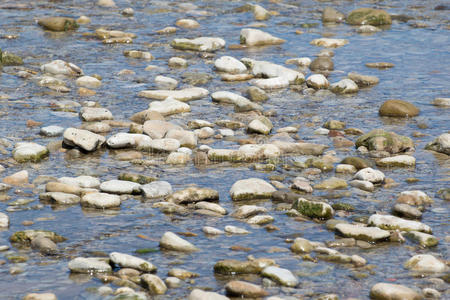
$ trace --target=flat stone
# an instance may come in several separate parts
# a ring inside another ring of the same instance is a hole
[[[65,137],[63,141],[66,145],[74,147],[78,147],[88,152],[94,151],[101,147],[106,141],[105,137],[86,130],[73,128],[67,128],[64,133],[63,137]]]
[[[268,294],[263,288],[257,285],[243,281],[234,280],[229,282],[225,285],[225,290],[227,294],[228,295],[237,297],[250,298],[258,298],[267,296]]]
[[[284,286],[293,287],[294,287],[299,283],[297,277],[294,276],[289,270],[273,266],[270,266],[262,270],[261,275],[265,277],[267,277],[275,281]]]
[[[79,176],[74,178],[70,177],[62,177],[58,179],[58,182],[63,183],[68,185],[77,186],[81,188],[96,188],[100,186],[100,181],[97,177],[88,176],[82,175],[84,176]]]
[[[199,277],[199,274],[182,269],[178,268],[173,268],[169,270],[168,275],[174,277],[184,280],[186,279]]]
[[[89,193],[82,196],[81,201],[81,205],[84,206],[92,207],[100,209],[103,209],[119,207],[121,205],[121,201],[120,197],[121,196],[104,193],[97,193],[93,192],[95,193]]]
[[[296,238],[290,249],[294,252],[297,253],[309,253],[313,251],[315,247],[313,245],[310,241],[303,238]]]
[[[338,82],[330,85],[330,89],[333,93],[340,94],[347,94],[356,93],[360,90],[358,86],[353,80],[349,79],[343,79]]]
[[[426,150],[431,150],[449,155],[450,155],[450,135],[449,133],[445,133],[443,134],[442,134],[433,141],[427,144],[425,147]]]
[[[397,229],[407,231],[418,231],[428,233],[433,232],[429,226],[417,221],[405,220],[404,219],[389,215],[383,215],[375,214],[370,216],[368,222],[369,226],[375,226],[387,230],[393,230]]]
[[[203,88],[195,87],[190,88],[186,88],[181,90],[145,90],[138,93],[138,96],[157,100],[164,100],[169,97],[179,101],[185,102],[189,101],[203,98],[209,95],[209,91]]]
[[[274,45],[281,44],[285,42],[285,40],[275,37],[274,36],[270,34],[257,29],[245,28],[247,29],[242,29],[240,35],[240,43],[249,46],[255,46]]]
[[[102,192],[114,194],[139,194],[141,191],[141,185],[138,183],[133,182],[129,181],[119,180],[109,180],[111,181],[106,181],[100,184],[100,189]]]
[[[150,262],[140,258],[126,254],[117,252],[113,252],[109,255],[111,262],[112,262],[122,268],[130,268],[138,270],[144,272],[154,272],[156,271],[156,267]]]
[[[379,110],[379,112],[380,116],[395,117],[413,117],[418,115],[420,111],[415,105],[406,101],[400,100],[386,100],[381,106]]]
[[[370,295],[370,299],[384,300],[388,299],[393,300],[420,300],[424,298],[417,292],[412,289],[402,285],[385,283],[377,283],[371,288]]]
[[[314,201],[310,201],[306,199],[302,198],[298,198],[297,200],[292,203],[292,208],[304,215],[312,218],[329,219],[334,215],[334,211],[332,207],[328,204],[323,202]]]
[[[249,234],[250,232],[242,228],[231,225],[226,225],[224,229],[225,232],[231,234]]]
[[[62,127],[54,125],[50,126],[42,127],[40,130],[40,134],[44,136],[49,137],[61,136],[63,133],[65,129]]]
[[[185,189],[177,191],[169,196],[167,197],[166,201],[171,202],[177,204],[182,204],[193,203],[203,201],[214,201],[219,200],[219,195],[218,191],[208,188],[190,187]]]
[[[0,228],[5,228],[9,227],[9,223],[10,223],[8,215],[7,215],[4,213],[0,212]]]
[[[335,226],[336,231],[344,236],[353,238],[357,240],[361,240],[371,242],[376,242],[385,240],[390,237],[390,232],[376,227],[365,227],[356,225],[346,224],[340,223]]]
[[[87,88],[92,89],[99,88],[101,85],[101,81],[94,77],[90,76],[80,76],[76,81],[76,85],[78,86]]]
[[[353,178],[359,180],[368,181],[372,183],[380,183],[384,181],[385,177],[385,176],[381,171],[373,169],[369,167],[367,168],[362,169],[355,174]]]
[[[396,133],[392,132],[388,132],[382,129],[374,129],[368,133],[363,135],[359,137],[355,143],[356,148],[362,146],[366,147],[370,151],[386,151],[392,154],[394,154],[414,150],[414,143],[409,137],[397,135]]]
[[[158,276],[151,274],[144,274],[140,276],[140,277],[142,284],[145,287],[149,290],[151,294],[160,295],[164,295],[167,291],[167,287],[164,282],[164,281],[159,278]]]
[[[247,70],[246,66],[241,62],[235,58],[230,56],[222,56],[214,62],[215,69],[221,72],[225,72],[233,74],[236,74],[245,73]]]
[[[189,242],[181,238],[175,234],[171,232],[166,232],[162,237],[159,244],[161,248],[169,250],[184,252],[189,252],[198,251],[199,249]]]
[[[22,185],[27,184],[29,180],[29,176],[28,171],[24,170],[17,172],[9,176],[4,177],[2,180],[5,184],[14,185]]]
[[[210,226],[204,226],[202,229],[203,232],[208,235],[217,235],[224,234],[224,231],[221,230]]]
[[[226,275],[247,274],[257,274],[261,273],[264,268],[275,265],[275,261],[271,259],[258,258],[260,259],[249,260],[247,261],[241,261],[233,259],[229,259],[218,261],[214,266],[214,272],[220,274]]]
[[[149,106],[149,110],[158,112],[162,115],[165,116],[186,112],[190,112],[191,110],[190,106],[187,104],[183,102],[174,99],[170,97],[169,97],[162,101],[155,101],[151,102]]]
[[[411,206],[407,204],[406,204],[399,203],[395,204],[393,208],[393,212],[401,217],[404,217],[410,219],[420,219],[422,215],[422,213],[420,210],[413,206]]]
[[[188,300],[229,300],[229,298],[214,292],[210,292],[199,290],[201,289],[194,289],[189,295],[189,296]]]
[[[310,42],[311,45],[319,46],[324,47],[331,48],[335,48],[343,46],[347,44],[348,44],[348,40],[344,39],[323,38],[322,38],[318,38],[320,39],[315,39]]]
[[[172,193],[172,188],[170,183],[166,181],[155,181],[148,184],[142,185],[141,188],[142,192],[146,198],[157,198],[164,197]]]
[[[450,98],[435,98],[431,103],[436,106],[443,107],[450,107]]]
[[[421,255],[416,255],[409,259],[404,265],[404,267],[413,271],[428,273],[440,273],[445,272],[448,268],[445,263],[442,262],[435,257],[431,255],[427,254],[419,254]]]
[[[277,191],[272,185],[261,179],[255,178],[249,178],[251,179],[240,180],[234,183],[230,190],[230,195],[233,200],[245,200],[263,198],[270,198],[273,192]]]
[[[148,135],[153,139],[161,139],[165,136],[168,131],[175,129],[181,130],[183,129],[179,126],[172,123],[161,120],[146,120],[144,124],[143,129],[144,133]]]
[[[227,104],[232,104],[235,106],[235,110],[238,112],[242,112],[254,110],[262,111],[264,109],[258,104],[254,103],[248,99],[244,97],[234,93],[225,91],[217,91],[219,92],[215,92],[211,95],[212,101]]]
[[[93,257],[87,258],[82,257],[78,257],[71,260],[68,264],[69,269],[73,273],[84,273],[88,274],[105,273],[111,273],[112,269],[108,262],[110,259],[92,258]]]
[[[210,52],[214,52],[220,49],[225,47],[226,42],[223,39],[215,37],[201,37],[192,39],[182,38],[178,38],[173,40],[170,44],[172,48],[183,50],[201,51]]]
[[[315,189],[325,189],[329,190],[338,189],[346,189],[347,187],[348,186],[346,181],[345,180],[334,177],[329,178],[315,185],[314,186]]]
[[[372,26],[388,25],[392,23],[391,17],[386,11],[377,9],[369,8],[359,8],[350,12],[346,18],[346,22],[351,25],[374,25]]]
[[[185,130],[175,129],[171,129],[166,133],[165,138],[168,139],[174,139],[179,141],[181,147],[194,148],[197,146],[197,137],[194,132]]]
[[[41,72],[56,75],[62,75],[71,76],[82,75],[83,71],[77,66],[71,63],[68,63],[64,61],[60,60],[55,60],[51,62],[41,66]]]
[[[272,216],[268,215],[258,215],[250,218],[246,221],[248,224],[257,225],[263,225],[271,223],[275,220]]]
[[[379,78],[375,76],[365,75],[354,72],[351,72],[347,74],[348,78],[355,82],[359,87],[365,87],[375,85],[379,83]]]
[[[57,300],[57,298],[55,294],[51,293],[29,293],[24,296],[23,300]]]
[[[27,162],[38,162],[47,156],[48,156],[49,152],[48,148],[44,146],[40,145],[36,143],[25,142],[21,142],[16,144],[14,149],[12,152],[13,157],[16,161],[20,163]]]
[[[405,236],[419,243],[421,246],[426,247],[432,247],[436,246],[439,242],[437,238],[432,235],[421,232],[415,231],[409,231],[404,233]]]
[[[242,205],[232,214],[234,217],[242,219],[246,218],[262,213],[266,213],[267,211],[267,209],[266,208],[254,205]]]
[[[41,253],[45,255],[54,255],[58,252],[58,248],[56,244],[50,239],[46,237],[42,236],[38,236],[31,241],[31,246],[32,248],[37,250]]]
[[[373,192],[375,188],[372,182],[368,181],[360,180],[353,180],[349,182],[350,186],[355,187],[362,190],[370,192]]]
[[[40,200],[48,201],[51,202],[62,205],[71,205],[80,203],[81,200],[79,196],[77,195],[61,192],[48,192],[39,195]]]
[[[287,78],[283,77],[279,76],[281,77],[276,77],[265,79],[257,79],[252,81],[252,85],[253,84],[257,87],[265,90],[280,89],[285,88],[289,86],[289,81]]]

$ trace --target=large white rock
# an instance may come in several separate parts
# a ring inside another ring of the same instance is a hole
[[[384,173],[378,170],[375,170],[369,167],[370,168],[365,168],[360,170],[354,175],[354,179],[372,182],[373,183],[380,183],[384,181],[385,177]]]
[[[70,146],[74,147],[76,146],[84,150],[89,152],[94,151],[101,147],[105,143],[106,139],[102,136],[94,133],[87,130],[72,128],[67,128],[64,133],[63,138],[64,136],[64,143]]]
[[[350,79],[343,79],[339,81],[339,82],[331,84],[330,89],[333,92],[339,94],[344,94],[357,93],[359,89],[358,85],[353,81]]]
[[[183,252],[190,252],[199,250],[199,249],[189,242],[181,238],[175,234],[171,232],[165,232],[160,241],[160,247],[165,249]]]
[[[399,229],[405,231],[418,231],[428,233],[432,232],[431,228],[427,225],[417,221],[407,220],[397,217],[390,215],[385,215],[375,214],[369,217],[368,222],[369,226],[374,226],[378,227],[382,229],[391,230]]]
[[[276,190],[271,184],[261,179],[257,178],[250,178],[248,179],[240,180],[234,183],[231,188],[230,191],[231,198],[234,200],[244,200],[262,198],[270,198]]]
[[[42,127],[40,130],[40,134],[47,137],[53,137],[62,135],[65,129],[65,128],[56,125],[52,125],[50,126]]]
[[[162,115],[165,116],[186,112],[190,112],[191,110],[190,106],[187,104],[183,102],[176,100],[171,97],[169,97],[165,99],[167,100],[161,101],[155,101],[151,102],[149,106],[149,110],[158,112]]]
[[[209,91],[203,88],[195,87],[190,88],[186,88],[181,90],[145,90],[138,93],[138,97],[143,97],[151,99],[164,100],[168,97],[172,97],[174,99],[185,102],[187,101],[199,99],[206,97],[209,93]]]
[[[79,176],[74,178],[70,177],[62,177],[58,179],[58,182],[63,183],[69,185],[77,186],[81,188],[96,188],[100,186],[100,181],[97,177],[88,176],[82,175],[84,176]]]
[[[198,289],[194,289],[190,294],[188,300],[229,300],[229,298],[225,296],[218,294],[219,293],[205,291]]]
[[[247,28],[246,29],[242,29],[240,33],[240,42],[241,44],[245,44],[249,46],[255,46],[272,45],[281,44],[285,42],[285,40],[275,37],[274,36],[270,34],[257,29],[253,29]]]
[[[104,193],[97,193],[93,192],[95,193],[89,193],[82,196],[81,201],[81,205],[84,206],[92,207],[101,209],[118,207],[121,203],[120,197],[121,196]]]
[[[447,268],[446,264],[442,262],[432,255],[426,254],[422,254],[420,255],[416,255],[411,258],[405,263],[404,267],[413,271],[423,272],[430,273],[437,273],[446,272]]]
[[[281,65],[276,64],[266,61],[259,61],[251,59],[246,58],[242,60],[250,66],[252,74],[257,77],[270,78],[275,78],[280,77],[285,78],[292,84],[300,84],[304,82],[305,78],[303,74],[295,70],[290,69]]]
[[[94,77],[90,76],[81,76],[83,77],[79,77],[76,81],[76,85],[79,86],[87,88],[93,89],[97,88],[101,86],[101,81]]]
[[[115,264],[123,268],[130,268],[138,270],[144,272],[152,272],[156,271],[156,268],[152,263],[141,258],[126,254],[117,252],[112,252],[109,256],[111,261]]]
[[[5,228],[9,227],[9,219],[8,215],[4,214],[5,213],[0,212],[0,228]]]
[[[235,58],[230,56],[223,56],[221,57],[215,61],[214,65],[216,69],[216,70],[233,74],[236,74],[245,73],[247,70],[246,66],[241,62]]]
[[[223,39],[215,37],[201,37],[197,38],[191,39],[182,38],[178,38],[173,40],[170,44],[173,48],[183,50],[204,51],[209,52],[213,52],[224,47],[225,47],[226,43]]]
[[[395,156],[383,158],[376,162],[377,165],[383,167],[408,167],[415,166],[416,160],[413,156],[409,155],[398,155],[396,156]]]
[[[370,299],[383,300],[421,300],[423,299],[422,295],[412,289],[402,285],[386,283],[377,283],[371,288],[370,295]]]
[[[294,287],[298,284],[298,280],[296,276],[292,274],[292,272],[286,269],[281,268],[273,266],[269,266],[264,269],[263,270],[261,274],[262,276],[267,277],[281,284],[282,285],[290,287]]]
[[[68,63],[64,61],[60,60],[55,60],[51,62],[41,66],[41,70],[42,72],[51,74],[56,75],[82,75],[83,71],[77,66],[71,63]]]
[[[109,273],[113,271],[107,260],[100,258],[91,257],[87,258],[82,257],[78,257],[68,262],[68,266],[71,272],[76,273],[85,273],[89,274],[100,273]]]
[[[234,93],[226,91],[219,91],[212,94],[211,97],[214,102],[216,102],[228,104],[232,104],[235,106],[235,110],[238,112],[242,112],[254,110],[262,111],[264,109],[259,104],[255,103],[244,97]]]
[[[12,152],[13,158],[18,162],[25,162],[29,161],[36,162],[40,161],[44,157],[48,156],[49,152],[48,148],[39,144],[30,142],[21,142],[16,144],[14,149]]]
[[[83,121],[92,122],[106,120],[110,120],[114,119],[112,114],[109,110],[105,108],[87,107],[83,107],[80,111],[80,117]]]
[[[319,46],[324,47],[331,48],[335,48],[343,46],[347,44],[348,44],[348,40],[344,39],[323,38],[322,38],[318,38],[320,39],[315,39],[310,42],[311,45]]]
[[[390,237],[390,232],[376,227],[367,227],[349,224],[340,223],[335,226],[336,231],[343,235],[343,236],[371,242],[375,242],[385,240]]]
[[[172,193],[172,187],[170,183],[166,181],[155,181],[141,186],[141,188],[142,192],[146,198],[157,198],[164,197]]]
[[[450,155],[450,134],[448,133],[444,133],[439,136],[433,141],[426,145],[425,149],[431,150],[449,155]]]
[[[259,88],[268,90],[285,88],[289,86],[289,80],[285,77],[280,77],[282,76],[278,77],[263,79],[256,79],[251,81],[252,84]]]
[[[109,147],[114,149],[139,147],[139,145],[143,145],[147,144],[152,140],[149,136],[142,134],[121,133],[117,133],[109,138],[106,142]]]
[[[410,191],[405,191],[401,192],[397,200],[398,203],[402,203],[406,204],[419,206],[422,205],[428,205],[433,203],[433,199],[428,196],[425,192],[418,190],[412,190]]]
[[[324,75],[320,74],[313,74],[306,79],[307,86],[316,89],[325,89],[329,87],[329,83],[327,79]]]
[[[141,185],[138,183],[129,181],[119,180],[109,180],[111,181],[106,181],[100,184],[100,189],[102,192],[116,194],[136,194],[140,193],[141,189]]]

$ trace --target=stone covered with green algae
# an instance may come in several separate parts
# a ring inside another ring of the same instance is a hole
[[[237,274],[258,274],[265,268],[269,266],[276,266],[275,261],[271,259],[260,258],[255,260],[247,261],[241,261],[232,259],[222,260],[217,262],[214,266],[214,272],[220,274],[228,275]]]
[[[414,145],[412,140],[408,137],[399,135],[393,132],[389,132],[382,129],[374,129],[368,133],[363,135],[357,139],[355,144],[357,148],[361,146],[365,146],[369,150],[382,151],[386,151],[393,154],[412,150],[414,149]]]
[[[293,203],[292,208],[298,211],[303,215],[313,218],[328,219],[332,218],[334,214],[334,210],[329,204],[322,202],[310,201],[303,198],[299,198]]]
[[[55,233],[51,231],[43,230],[25,230],[23,231],[19,231],[14,233],[10,238],[10,242],[12,243],[16,243],[20,244],[29,245],[33,239],[39,236],[42,236],[51,240],[56,243],[61,242],[63,242],[67,240],[66,238]]]
[[[351,25],[371,25],[375,26],[384,25],[390,25],[392,22],[390,15],[386,11],[370,8],[360,8],[354,10],[350,12],[346,19],[346,22]]]

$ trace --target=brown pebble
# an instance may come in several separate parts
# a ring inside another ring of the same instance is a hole
[[[44,123],[32,120],[27,120],[26,122],[26,126],[29,127],[34,127],[42,125]]]
[[[247,252],[252,250],[251,248],[247,247],[240,246],[238,245],[233,245],[235,246],[231,246],[230,249],[230,250],[235,251],[242,251]]]
[[[34,224],[34,222],[30,220],[26,220],[22,222],[22,225],[26,226],[30,226]]]
[[[83,87],[80,87],[78,90],[78,94],[81,96],[92,96],[96,94],[96,91],[91,90]]]

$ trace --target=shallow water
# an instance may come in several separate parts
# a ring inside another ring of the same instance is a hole
[[[423,215],[422,221],[432,227],[434,235],[440,239],[438,247],[423,250],[409,241],[402,245],[387,243],[367,250],[343,248],[341,253],[361,255],[375,268],[370,271],[322,261],[314,263],[304,261],[290,252],[271,253],[271,247],[290,248],[285,239],[295,234],[314,241],[334,241],[334,234],[319,223],[295,221],[276,209],[277,204],[265,199],[256,203],[268,209],[280,231],[268,232],[262,226],[251,226],[228,216],[218,218],[192,214],[185,216],[165,215],[139,197],[127,199],[118,211],[99,211],[82,209],[79,205],[64,207],[45,206],[7,213],[12,221],[9,229],[0,231],[0,245],[7,244],[10,234],[23,229],[49,229],[69,239],[60,245],[62,257],[45,257],[34,251],[11,248],[10,252],[0,252],[0,260],[12,252],[25,253],[29,258],[27,263],[18,265],[25,271],[18,275],[9,275],[10,262],[0,266],[1,299],[21,299],[26,293],[51,291],[61,299],[105,299],[86,289],[103,285],[99,279],[70,274],[67,265],[70,258],[117,251],[131,254],[139,248],[156,248],[157,252],[137,256],[150,260],[158,267],[158,276],[165,278],[168,270],[175,266],[199,273],[200,277],[155,299],[184,299],[193,286],[208,287],[223,294],[223,286],[231,278],[213,275],[213,265],[219,260],[229,258],[245,260],[248,255],[274,258],[279,265],[301,276],[299,287],[292,289],[275,287],[267,289],[271,295],[302,295],[308,299],[324,293],[335,293],[342,297],[368,298],[370,288],[377,282],[386,281],[418,287],[430,286],[426,278],[415,278],[402,267],[406,260],[417,253],[430,253],[448,260],[448,203],[435,195],[439,189],[448,187],[450,162],[423,150],[424,145],[449,129],[449,110],[430,105],[435,97],[448,97],[450,93],[450,41],[448,11],[436,11],[437,1],[385,1],[378,5],[371,1],[287,1],[276,4],[261,0],[260,5],[281,14],[265,22],[268,28],[260,28],[286,40],[284,45],[242,50],[221,49],[214,56],[229,55],[238,58],[247,57],[282,64],[289,58],[308,56],[312,58],[321,48],[310,45],[310,41],[326,33],[349,40],[349,44],[334,50],[335,71],[329,77],[329,82],[337,82],[351,71],[379,77],[381,83],[351,96],[333,96],[322,98],[307,96],[290,89],[271,92],[263,108],[276,110],[277,116],[271,118],[275,129],[300,123],[299,135],[302,140],[329,145],[341,158],[357,154],[354,148],[349,151],[336,150],[328,137],[313,134],[327,119],[335,119],[367,132],[377,127],[411,137],[416,130],[426,135],[415,139],[417,164],[415,169],[382,169],[386,175],[400,184],[390,189],[379,188],[367,195],[350,188],[350,197],[330,201],[351,203],[357,208],[347,219],[380,211],[389,212],[399,192],[418,188],[434,198],[435,203]],[[95,96],[84,98],[77,94],[74,81],[65,80],[73,90],[67,94],[58,94],[13,75],[15,68],[5,67],[0,77],[0,92],[11,97],[0,101],[0,135],[14,143],[25,138],[44,145],[62,138],[43,138],[38,135],[40,127],[26,128],[26,119],[43,122],[42,126],[57,125],[64,127],[79,126],[81,121],[76,113],[53,111],[49,103],[67,100],[81,102],[85,100],[97,101],[112,112],[115,120],[127,120],[131,115],[148,107],[149,100],[137,97],[139,91],[155,88],[153,78],[159,74],[180,80],[179,88],[186,87],[181,76],[184,71],[209,73],[214,78],[203,87],[211,92],[223,90],[241,93],[249,86],[249,82],[225,83],[213,70],[213,60],[202,59],[197,53],[173,50],[168,44],[174,37],[216,36],[225,39],[228,45],[239,44],[239,31],[254,20],[251,13],[231,13],[232,9],[243,5],[247,1],[189,1],[209,16],[198,16],[179,7],[180,1],[116,1],[118,9],[99,8],[94,1],[2,1],[0,7],[0,35],[15,34],[17,39],[0,39],[0,48],[24,57],[25,67],[38,70],[40,65],[55,59],[69,61],[81,67],[86,75],[99,74],[104,79]],[[164,165],[145,167],[115,160],[114,151],[103,150],[71,160],[63,153],[51,153],[50,158],[38,164],[11,165],[1,176],[7,176],[23,169],[30,171],[30,182],[39,175],[61,176],[95,175],[102,181],[114,179],[123,171],[159,175],[160,179],[169,181],[176,191],[191,184],[217,189],[220,194],[220,204],[230,212],[243,203],[233,203],[229,196],[229,188],[237,180],[256,177],[268,180],[270,175],[287,175],[284,183],[301,174],[299,170],[287,171],[278,166],[276,171],[269,173],[253,171],[251,165],[213,164],[199,169],[190,164],[181,168]],[[355,28],[344,24],[324,28],[320,20],[321,9],[328,4],[346,13],[355,8],[376,6],[394,14],[405,14],[429,25],[425,28],[413,28],[408,23],[394,22],[390,28],[372,35],[357,35]],[[207,98],[190,102],[192,112],[167,118],[179,124],[195,119],[214,121],[233,117],[233,107],[214,104]],[[72,33],[50,33],[37,26],[35,19],[51,15],[77,17],[84,14],[93,21]],[[166,231],[195,233],[199,236],[185,238],[201,249],[198,253],[186,255],[159,251],[158,240]],[[397,121],[378,117],[378,107],[387,99],[403,99],[415,104],[422,112],[417,118]],[[132,45],[105,45],[93,37],[82,35],[92,32],[100,26],[138,34]],[[207,237],[200,231],[203,226],[222,227],[235,224],[252,232],[248,235]],[[187,16],[194,16],[202,26],[194,30],[179,29],[174,35],[157,35],[155,31],[174,24],[176,20]],[[29,187],[9,190],[12,201],[22,198],[35,199],[25,207],[32,208],[39,204],[38,193]],[[149,50],[156,59],[150,62],[124,57],[123,50]],[[167,68],[167,60],[174,55],[188,59],[189,67],[185,70]],[[387,70],[369,69],[365,62],[390,61],[396,66]],[[234,141],[215,140],[209,145],[214,148],[238,148]],[[132,6],[136,13],[133,18],[122,17],[120,10]],[[125,79],[116,75],[122,69],[134,70],[136,74]],[[23,4],[30,9],[2,9],[7,4]],[[230,251],[232,245],[251,247],[250,252]],[[159,70],[148,72],[143,69],[149,64],[160,66]],[[23,220],[35,220],[34,226],[22,226]],[[301,28],[304,23],[317,23],[316,28]],[[367,278],[357,279],[354,272],[369,274]],[[410,184],[404,181],[410,177],[418,178],[419,182]],[[244,278],[259,284],[261,278],[248,276]],[[0,211],[6,211],[9,202],[0,202]],[[335,175],[323,173],[316,181]],[[246,137],[245,131],[239,130],[236,137]],[[305,34],[295,35],[296,28],[303,30]],[[148,236],[151,240],[139,239],[138,234]],[[127,128],[115,128],[109,135]],[[0,155],[4,162],[10,155]],[[348,181],[351,176],[338,175]],[[37,221],[48,216],[51,220]]]

